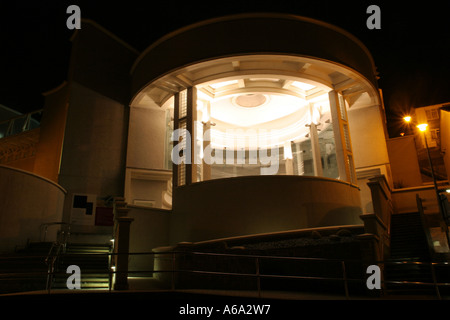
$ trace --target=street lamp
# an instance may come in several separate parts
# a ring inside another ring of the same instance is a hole
[[[431,173],[432,177],[438,205],[439,211],[447,227],[446,234],[447,238],[447,242],[450,244],[448,232],[448,229],[446,216],[443,209],[440,194],[438,188],[433,166],[430,154],[429,146],[427,141],[426,132],[428,125],[427,123],[420,123],[422,124],[417,124],[416,127],[423,133],[423,137],[424,139],[427,152],[428,160],[431,171]],[[409,116],[405,116],[403,119],[408,123],[412,123],[412,118]]]

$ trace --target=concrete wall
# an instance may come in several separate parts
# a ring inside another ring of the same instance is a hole
[[[160,209],[140,208],[132,206],[127,206],[131,209],[127,215],[135,220],[130,225],[130,245],[129,247],[130,253],[136,253],[151,252],[154,248],[168,245],[169,241],[169,235],[170,211]],[[129,270],[134,271],[153,270],[153,255],[130,255]]]
[[[68,194],[64,212],[64,219],[69,219],[74,194],[88,195],[96,198],[95,203],[101,205],[108,197],[123,196],[124,190],[127,136],[129,117],[129,69],[139,53],[105,29],[90,20],[82,20],[83,28],[75,32],[72,38],[72,50],[67,82],[68,98],[67,115],[59,179],[59,183],[67,190]],[[104,231],[84,226],[79,231],[91,233]]]
[[[402,188],[420,186],[422,185],[422,181],[418,159],[414,136],[406,136],[387,140],[387,143],[391,167],[394,186],[396,188]]]
[[[158,107],[146,108],[130,107],[130,119],[128,135],[127,154],[126,162],[127,172],[125,183],[125,197],[130,204],[133,204],[135,200],[150,200],[155,201],[155,207],[162,208],[162,202],[163,192],[167,190],[167,180],[172,178],[167,173],[164,167],[165,152],[166,116],[166,112]]]
[[[416,195],[419,195],[420,198],[424,200],[424,204],[428,209],[437,211],[439,210],[437,204],[436,197],[436,193],[434,189],[434,186],[430,185],[430,186],[415,187],[409,188],[397,189],[392,192],[392,201],[394,212],[398,213],[417,212],[418,210],[416,199]]]
[[[440,114],[440,126],[441,146],[441,150],[444,154],[443,159],[447,174],[447,177],[450,177],[450,112],[445,110],[441,109]]]
[[[121,104],[77,83],[72,83],[71,94],[65,136],[59,180],[61,185],[71,192],[118,196],[123,194],[123,185],[125,170],[126,135],[128,115],[126,107]]]
[[[60,166],[66,121],[68,105],[68,92],[69,94],[67,83],[65,83],[53,91],[45,94],[45,105],[41,124],[39,141],[36,152],[36,159],[34,165],[33,172],[49,179],[57,183]]]
[[[65,192],[63,188],[49,180],[31,173],[24,171],[3,166],[0,166],[0,190],[3,190],[0,194],[0,252],[13,252],[16,246],[21,247],[26,245],[28,241],[41,241],[41,226],[43,223],[58,222],[62,222],[62,217]],[[56,239],[56,234],[57,228],[51,227],[47,235],[46,240],[51,241]]]
[[[317,227],[362,224],[359,216],[362,212],[359,193],[359,189],[347,183],[332,179],[313,177],[279,176],[252,176],[205,181],[175,189],[171,227],[171,244],[183,241],[195,242],[225,237]]]
[[[363,168],[389,164],[389,160],[386,142],[386,138],[383,127],[383,120],[381,116],[381,112],[379,106],[372,106],[368,107],[355,109],[350,108],[348,112],[349,126],[356,170]],[[391,177],[387,177],[389,182],[390,178]]]
[[[130,118],[128,135],[127,162],[127,167],[147,169],[164,169],[165,137],[165,111],[161,109],[151,108],[144,108],[132,107],[130,110]]]
[[[67,190],[68,194],[64,212],[65,220],[68,221],[71,213],[71,201],[73,194],[89,194],[97,197],[97,204],[107,197],[122,196],[124,191],[126,142],[128,117],[128,108],[122,104],[98,93],[77,83],[71,83],[69,105],[59,179],[59,183]],[[94,231],[89,228],[89,232]]]

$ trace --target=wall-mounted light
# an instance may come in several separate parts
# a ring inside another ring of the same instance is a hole
[[[420,124],[416,126],[418,127],[420,131],[425,132],[427,129],[428,124],[424,123],[425,124]]]

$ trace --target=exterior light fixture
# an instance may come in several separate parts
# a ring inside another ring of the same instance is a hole
[[[412,119],[411,116],[406,116],[402,119],[404,119],[404,121],[409,122],[411,122]]]
[[[424,123],[425,124],[420,124],[416,126],[418,127],[420,131],[425,132],[427,128],[428,124]]]

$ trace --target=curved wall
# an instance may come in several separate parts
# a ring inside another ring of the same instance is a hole
[[[251,176],[245,177],[222,179],[195,183],[191,185],[175,188],[175,192],[171,225],[171,244],[186,241],[193,242],[228,237],[326,226],[357,225],[363,224],[359,217],[362,212],[359,191],[357,187],[348,183],[332,179],[316,177],[288,176]]]
[[[146,85],[169,72],[191,64],[222,57],[260,53],[271,54],[285,54],[316,58],[338,63],[356,70],[369,80],[376,88],[377,84],[373,59],[365,46],[357,39],[346,31],[332,25],[312,19],[298,16],[282,14],[243,14],[209,20],[192,25],[174,32],[159,40],[142,53],[135,63],[132,69],[132,95],[134,95]]]
[[[61,187],[53,182],[44,178],[28,172],[4,166],[0,166],[0,201],[0,252],[12,252],[17,247],[22,247],[26,245],[28,241],[39,241],[41,236],[40,227],[43,223],[56,222],[61,222],[66,191]],[[48,241],[55,240],[56,234],[56,226],[49,229],[46,239]]]

